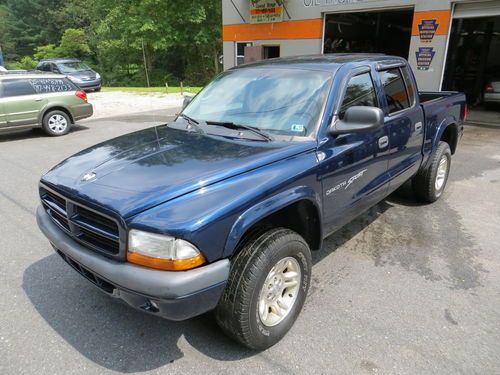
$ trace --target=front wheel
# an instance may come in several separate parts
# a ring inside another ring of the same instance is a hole
[[[308,245],[300,235],[288,229],[276,228],[257,236],[246,244],[235,257],[226,289],[216,310],[216,318],[219,325],[228,335],[248,348],[259,350],[265,349],[275,344],[287,333],[294,323],[302,308],[308,291],[311,273],[311,254]]]
[[[413,178],[412,183],[414,191],[418,199],[422,201],[432,203],[440,198],[445,188],[448,179],[451,163],[451,151],[448,143],[440,141],[435,152],[431,157],[430,163],[426,169],[422,170]]]

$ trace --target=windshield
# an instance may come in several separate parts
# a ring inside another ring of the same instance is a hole
[[[251,68],[231,70],[222,74],[213,81],[191,101],[182,113],[198,121],[207,121],[232,123],[249,126],[277,134],[293,136],[310,136],[315,133],[330,86],[332,77],[330,73],[321,71],[290,69],[278,69]]]
[[[90,67],[84,63],[79,61],[77,62],[72,62],[60,63],[57,65],[59,69],[62,73],[70,73],[74,72],[90,70]]]

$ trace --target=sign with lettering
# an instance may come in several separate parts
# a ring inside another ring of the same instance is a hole
[[[250,0],[250,23],[254,24],[259,23],[264,23],[283,22],[283,6],[280,1],[272,0]]]
[[[421,47],[415,52],[416,54],[417,69],[422,70],[429,70],[431,64],[434,56],[435,54],[434,48],[430,47]]]
[[[421,42],[431,42],[439,26],[436,19],[423,19],[421,23],[418,25],[419,33],[420,38]]]
[[[346,5],[365,1],[367,0],[302,0],[304,6],[307,7],[320,7],[342,5]]]

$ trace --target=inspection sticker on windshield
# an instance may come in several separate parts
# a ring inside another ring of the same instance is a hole
[[[291,127],[291,131],[296,132],[304,132],[304,125],[300,124],[293,124]]]

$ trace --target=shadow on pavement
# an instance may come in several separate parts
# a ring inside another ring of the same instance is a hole
[[[101,366],[116,371],[127,373],[147,371],[161,367],[185,356],[177,343],[183,336],[194,349],[209,357],[219,360],[229,361],[241,359],[256,354],[236,344],[224,335],[217,325],[212,315],[208,314],[182,322],[173,322],[158,318],[133,309],[123,303],[104,294],[67,266],[58,255],[54,254],[40,260],[26,269],[23,276],[23,289],[38,312],[55,331],[73,347],[90,360]]]
[[[20,140],[26,139],[43,138],[57,138],[55,137],[51,137],[44,133],[43,128],[32,128],[34,129],[22,130],[17,130],[10,132],[4,134],[0,133],[0,143],[5,142]],[[78,124],[73,124],[70,131],[68,134],[81,131],[88,130],[89,128],[85,126]]]

